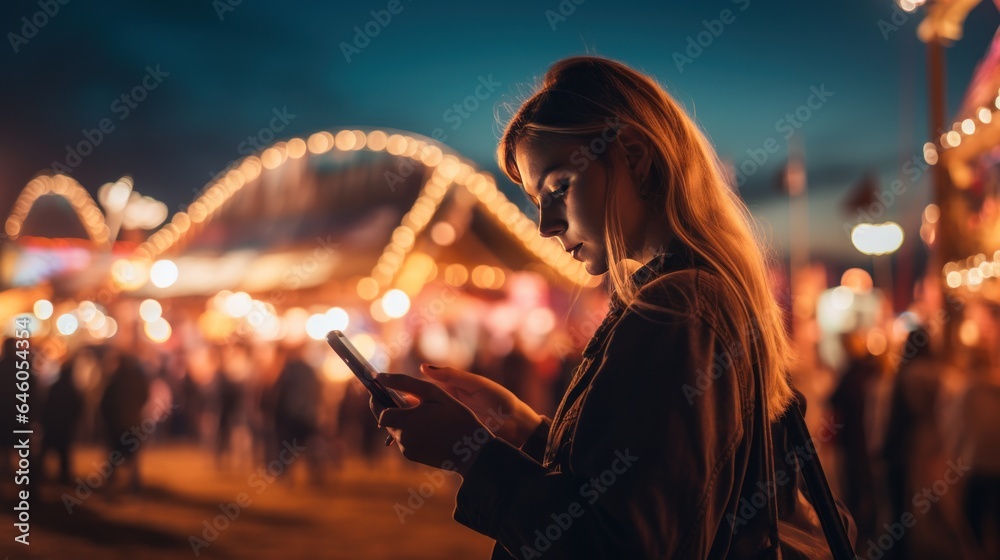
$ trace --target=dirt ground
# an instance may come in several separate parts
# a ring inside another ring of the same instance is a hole
[[[292,463],[287,477],[274,479],[249,467],[218,469],[209,454],[191,446],[149,448],[142,459],[143,489],[138,495],[126,491],[124,480],[101,481],[98,466],[105,453],[98,449],[79,450],[74,460],[75,476],[101,483],[93,494],[71,503],[72,513],[68,513],[63,495],[78,497],[75,486],[49,485],[39,489],[42,498],[31,505],[30,546],[13,542],[14,487],[6,476],[0,486],[3,508],[0,512],[0,556],[11,559],[34,558],[169,559],[182,558],[439,559],[465,559],[488,558],[493,542],[451,520],[458,478],[434,479],[435,470],[407,465],[391,455],[370,466],[360,460],[345,460],[340,469],[327,468],[322,484],[311,483],[306,464]],[[415,496],[422,492],[429,497],[421,504]]]

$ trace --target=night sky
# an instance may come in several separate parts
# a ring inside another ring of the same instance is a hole
[[[522,100],[553,60],[586,52],[615,58],[653,75],[694,114],[723,157],[738,164],[772,137],[783,147],[741,186],[742,195],[764,216],[781,213],[772,180],[785,155],[782,118],[806,102],[814,88],[833,93],[801,124],[814,203],[837,199],[867,171],[877,171],[884,187],[900,174],[901,163],[917,154],[928,136],[924,46],[915,36],[922,12],[904,18],[896,31],[879,27],[879,19],[891,23],[895,5],[889,0],[818,2],[739,0],[688,2],[562,1],[563,17],[557,0],[451,3],[368,1],[350,3],[234,0],[190,2],[67,2],[33,34],[21,28],[42,8],[37,0],[3,5],[2,92],[5,117],[0,133],[0,211],[5,217],[18,191],[36,173],[69,162],[73,176],[93,193],[103,183],[131,173],[139,192],[162,199],[176,212],[216,173],[253,150],[251,139],[276,123],[276,139],[343,127],[389,127],[444,138],[444,143],[499,176],[493,155],[504,104]],[[970,78],[1000,22],[995,5],[985,1],[969,15],[963,39],[947,50],[949,119],[954,116]],[[477,109],[463,117],[448,111],[486,82],[490,91]],[[80,161],[67,156],[67,147],[96,136],[103,118],[109,130]],[[345,55],[345,48],[367,24],[377,35]],[[151,86],[142,101],[121,98],[144,81]],[[373,23],[372,10],[392,17],[386,25]],[[815,221],[811,238],[821,237],[822,220]],[[920,197],[927,185],[919,184],[907,196]],[[528,203],[511,187],[508,193],[526,208]],[[707,47],[688,50],[699,37]]]

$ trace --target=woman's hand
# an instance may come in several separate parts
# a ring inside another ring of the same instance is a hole
[[[510,391],[499,384],[482,376],[449,367],[441,367],[421,364],[421,372],[474,412],[481,422],[486,423],[496,436],[519,448],[543,420],[532,408],[519,399]],[[495,427],[490,422],[496,422]]]
[[[410,460],[441,469],[453,470],[464,476],[473,463],[483,445],[494,437],[486,425],[468,408],[435,384],[403,374],[380,373],[375,377],[388,388],[404,393],[407,400],[412,406],[408,408],[383,408],[372,400],[370,404],[373,411],[378,418],[379,426],[388,428],[404,457]]]

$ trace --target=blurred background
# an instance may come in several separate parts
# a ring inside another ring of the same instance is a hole
[[[406,463],[375,427],[364,390],[322,339],[338,328],[382,371],[416,373],[421,362],[451,365],[492,378],[550,416],[608,304],[606,285],[537,231],[535,207],[498,170],[493,154],[506,117],[528,96],[551,62],[584,52],[611,57],[652,75],[694,115],[717,149],[773,256],[773,283],[801,361],[792,377],[810,402],[807,418],[829,478],[859,523],[858,554],[868,558],[1000,558],[1000,206],[1000,52],[998,3],[959,0],[772,3],[732,0],[677,4],[580,0],[432,5],[394,0],[342,4],[292,1],[279,6],[232,0],[193,3],[36,0],[0,7],[7,44],[2,50],[4,120],[0,133],[0,314],[4,379],[14,378],[27,340],[31,391],[3,389],[0,554],[14,558],[97,557],[486,558],[493,542],[451,521],[458,478]],[[31,438],[29,547],[17,542],[18,467],[13,430],[27,430]],[[894,529],[908,513],[916,528]],[[24,419],[9,411],[27,403]]]

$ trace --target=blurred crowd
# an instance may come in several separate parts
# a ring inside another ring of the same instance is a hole
[[[959,333],[967,348],[947,353],[935,337],[945,325],[921,321],[905,334],[901,343],[883,350],[883,344],[872,342],[877,329],[861,328],[841,333],[840,340],[845,357],[825,400],[829,422],[825,424],[834,448],[822,458],[829,464],[828,473],[858,525],[857,553],[865,558],[1000,558],[1000,327],[1000,306],[979,303],[969,306]]]
[[[151,445],[198,445],[220,470],[235,471],[269,465],[288,446],[304,446],[304,476],[313,484],[324,484],[324,472],[341,468],[346,458],[359,458],[372,467],[386,452],[384,431],[379,431],[369,406],[369,393],[322,340],[263,341],[233,336],[221,343],[200,339],[195,344],[163,346],[138,338],[121,337],[109,343],[84,345],[71,351],[59,362],[46,364],[51,374],[32,373],[30,400],[32,426],[39,454],[34,462],[47,464],[45,481],[74,486],[85,473],[73,472],[73,448],[79,445],[104,447],[110,463],[116,464],[109,488],[135,492],[142,491],[140,459],[143,449]],[[543,344],[517,335],[498,338],[484,330],[463,345],[464,336],[454,331],[461,326],[437,324],[424,334],[437,340],[442,333],[456,358],[449,361],[502,383],[544,413],[552,415],[565,382],[578,360],[568,349],[581,343],[566,332],[550,332]],[[384,370],[417,374],[420,362],[436,363],[421,350],[429,344],[410,344],[398,357],[382,352],[375,362],[389,365]],[[14,371],[15,339],[7,338],[0,356],[2,371]],[[15,394],[4,392],[7,409],[15,408]],[[26,426],[9,425],[4,414],[3,435]],[[9,455],[0,464],[5,473],[15,462]],[[2,452],[10,453],[14,442],[5,442]],[[30,482],[37,484],[42,477],[34,476]]]

